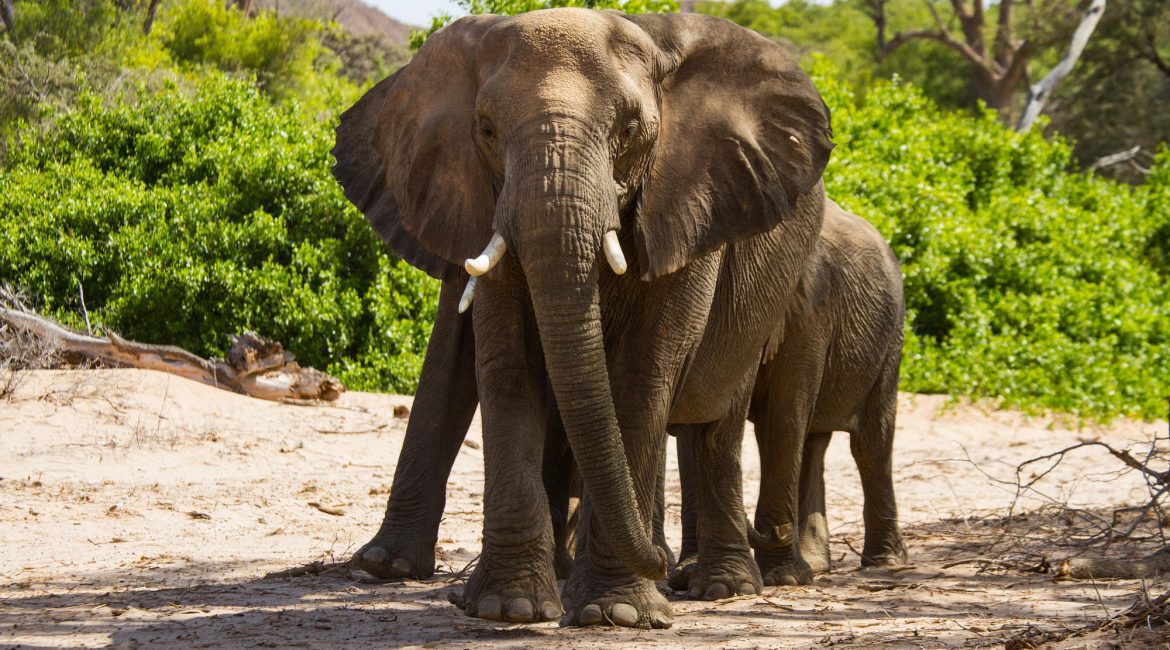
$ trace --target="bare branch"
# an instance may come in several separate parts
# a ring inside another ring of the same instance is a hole
[[[913,30],[896,34],[879,54],[878,59],[879,63],[908,41],[916,39],[928,39],[943,43],[961,54],[973,64],[980,68],[993,73],[994,71],[988,67],[988,62],[966,44],[953,38],[950,33],[930,30]]]
[[[1066,56],[1038,83],[1030,86],[1028,100],[1016,130],[1022,132],[1029,130],[1039,115],[1055,87],[1070,73],[1080,57],[1105,9],[1106,0],[1093,0],[1074,33]]]
[[[1131,148],[1114,154],[1103,156],[1090,165],[1089,170],[1093,171],[1131,160],[1137,156],[1141,149],[1141,145],[1136,145]]]
[[[993,50],[996,61],[1005,66],[1009,65],[1009,56],[1016,48],[1013,31],[1012,16],[1013,2],[1009,0],[1002,0],[999,7],[997,26]]]
[[[1170,77],[1170,65],[1162,58],[1158,52],[1156,38],[1154,30],[1151,26],[1146,33],[1146,38],[1149,50],[1145,57],[1158,68],[1157,69],[1165,75]]]

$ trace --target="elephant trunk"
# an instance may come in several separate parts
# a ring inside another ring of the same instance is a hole
[[[572,450],[592,507],[613,544],[617,555],[637,574],[654,580],[665,577],[668,566],[666,556],[652,543],[639,508],[638,501],[616,415],[607,368],[600,313],[598,281],[607,202],[587,199],[587,192],[535,197],[525,201],[519,221],[523,226],[518,253],[530,290],[548,372]]]

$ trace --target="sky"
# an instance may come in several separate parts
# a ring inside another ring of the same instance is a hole
[[[432,15],[436,15],[443,12],[456,16],[463,15],[463,11],[459,8],[454,0],[361,0],[367,4],[377,7],[385,14],[402,22],[418,27],[429,26]]]
[[[387,15],[400,21],[417,27],[429,26],[432,16],[444,12],[457,17],[465,14],[453,0],[361,0],[366,3],[377,7]],[[770,4],[774,6],[781,4],[784,0],[770,0]],[[811,0],[815,3],[827,4],[830,0]]]

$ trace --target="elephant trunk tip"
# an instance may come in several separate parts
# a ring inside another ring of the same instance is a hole
[[[655,581],[666,579],[670,567],[668,557],[663,549],[656,546],[652,546],[653,552],[650,558],[647,558],[647,563],[632,567],[639,576]]]

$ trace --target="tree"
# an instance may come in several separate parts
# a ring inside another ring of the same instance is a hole
[[[959,24],[959,35],[955,34],[939,13],[934,0],[926,0],[935,27],[900,31],[879,49],[878,59],[882,60],[909,42],[920,39],[934,40],[960,54],[970,65],[972,91],[988,106],[998,110],[1003,121],[1010,122],[1017,92],[1030,75],[1030,64],[1052,46],[1066,41],[1074,13],[1066,0],[1049,0],[1018,5],[1016,0],[1000,0],[995,9],[994,29],[989,23],[984,0],[949,0],[952,13],[951,19]],[[1066,57],[1048,78],[1048,83],[1035,89],[1035,97],[1047,97],[1055,85],[1069,73],[1104,10],[1105,0],[1093,0],[1079,22],[1075,40]],[[884,6],[886,0],[867,0],[873,20],[882,40],[886,28]],[[990,43],[986,34],[993,29]]]
[[[0,0],[0,20],[2,20],[5,26],[7,32],[12,32],[15,18],[14,13],[13,0]]]
[[[1110,0],[1108,10],[1102,18],[1082,56],[1075,73],[1052,94],[1047,111],[1051,116],[1051,126],[1075,143],[1075,154],[1082,166],[1128,182],[1143,182],[1161,143],[1170,141],[1170,113],[1165,110],[1170,101],[1170,15],[1170,3],[1160,0]],[[1133,151],[1131,155],[1118,157],[1113,154]]]
[[[148,35],[151,33],[157,10],[161,0],[150,0],[143,26],[143,30],[144,34]]]

